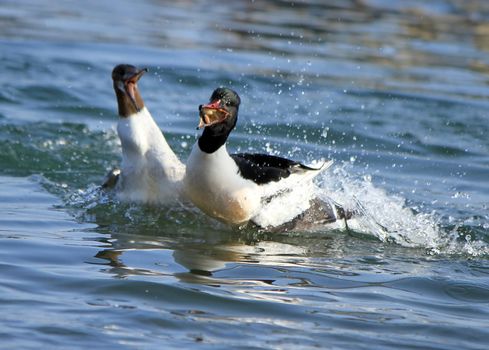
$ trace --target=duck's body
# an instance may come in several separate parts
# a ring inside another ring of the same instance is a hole
[[[145,107],[138,112],[128,117],[120,119],[117,126],[117,131],[121,141],[122,153],[121,176],[116,188],[118,197],[122,200],[132,202],[139,202],[151,204],[165,203],[170,202],[179,196],[181,191],[181,184],[185,171],[185,167],[172,150],[146,107]]]
[[[229,154],[226,147],[226,141],[236,122],[240,99],[234,91],[220,88],[216,90],[211,97],[211,103],[201,107],[201,126],[205,126],[203,134],[194,146],[188,159],[184,182],[185,193],[194,204],[207,214],[228,224],[239,225],[250,222],[264,228],[277,227],[294,219],[310,208],[313,198],[312,179],[323,170],[327,169],[332,162],[325,162],[320,168],[313,168],[285,158],[261,154]]]
[[[202,152],[197,144],[193,148],[187,162],[188,166],[185,179],[185,186],[186,192],[194,204],[207,214],[222,221],[233,224],[240,224],[248,221],[257,211],[260,205],[260,196],[257,184],[239,176],[232,176],[239,174],[239,169],[237,165],[227,152],[225,145],[212,153],[208,153]]]
[[[117,129],[122,148],[122,162],[120,172],[116,178],[115,189],[117,197],[122,201],[153,204],[167,203],[180,199],[182,179],[185,173],[185,167],[172,150],[158,126],[145,106],[136,83],[146,70],[139,70],[129,65],[120,65],[115,67],[112,74],[120,118],[118,122]]]
[[[310,192],[306,189],[311,183],[311,179],[322,170],[327,168],[329,163],[318,169],[314,169],[282,158],[260,154],[236,154],[230,155],[224,145],[215,152],[209,154],[202,151],[197,143],[193,148],[188,160],[185,181],[185,187],[187,194],[194,204],[207,214],[224,222],[237,225],[252,221],[259,226],[266,227],[282,224],[284,220],[291,219],[309,207],[308,202]],[[300,197],[299,202],[289,203],[287,208],[279,208],[273,209],[277,203],[285,201],[294,197]],[[270,162],[282,160],[283,166],[279,168],[276,163],[272,166],[266,164],[267,158]]]

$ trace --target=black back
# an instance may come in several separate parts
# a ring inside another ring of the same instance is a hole
[[[289,176],[293,173],[319,169],[309,167],[295,161],[275,156],[264,154],[251,154],[242,153],[230,155],[238,166],[239,172],[243,178],[250,180],[259,185],[266,184],[270,182],[276,182]],[[228,111],[229,116],[225,121],[205,127],[204,131],[198,142],[198,146],[203,152],[212,153],[218,150],[226,141],[230,133],[235,127],[237,120],[240,101],[239,95],[234,91],[228,88],[219,88],[213,91],[210,102],[221,100],[220,107]],[[198,106],[200,111],[202,106]]]
[[[232,154],[231,156],[238,166],[241,176],[246,179],[251,180],[259,185],[266,184],[270,182],[276,182],[289,176],[293,173],[311,170],[317,170],[319,169],[309,167],[298,162],[284,158],[276,156],[264,154],[253,154],[242,153],[238,154]]]

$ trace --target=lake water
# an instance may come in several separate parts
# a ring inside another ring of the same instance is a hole
[[[489,5],[486,1],[445,0],[286,1],[117,1],[63,1],[5,0],[0,5],[0,249],[0,349],[62,348],[151,349],[171,348],[220,349],[486,349],[489,339]],[[267,152],[309,162],[321,158],[335,159],[335,164],[318,182],[318,195],[328,195],[346,206],[361,206],[365,213],[358,230],[320,228],[312,232],[271,233],[232,229],[205,216],[195,209],[178,207],[148,207],[118,203],[97,190],[106,172],[120,163],[120,146],[115,130],[117,114],[110,72],[120,62],[150,68],[139,84],[145,102],[178,155],[185,160],[196,138],[197,108],[220,85],[233,87],[243,97],[239,123],[228,144],[232,151]]]

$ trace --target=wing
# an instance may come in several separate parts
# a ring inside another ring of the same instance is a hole
[[[230,155],[236,163],[242,176],[246,179],[251,180],[260,185],[266,184],[272,182],[277,182],[288,177],[292,174],[299,173],[318,173],[331,165],[333,161],[325,162],[320,168],[314,168],[289,159],[265,154],[253,154],[242,153]]]

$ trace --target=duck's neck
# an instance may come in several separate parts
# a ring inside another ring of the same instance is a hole
[[[128,117],[119,119],[118,130],[119,137],[121,141],[123,153],[123,157],[126,163],[131,165],[149,161],[154,166],[162,167],[164,175],[168,178],[180,177],[183,173],[184,167],[169,145],[166,139],[147,109],[144,106],[142,110]]]
[[[225,122],[205,127],[203,132],[198,141],[198,145],[201,151],[205,152],[210,154],[215,152],[221,148],[226,142],[232,130],[235,128],[237,120],[237,115],[231,115]]]
[[[126,118],[139,112],[145,107],[144,102],[138,89],[134,83],[134,101],[131,100],[127,93],[125,93],[116,87],[116,83],[114,81],[114,90],[116,95],[118,106],[118,113],[121,118]]]
[[[215,152],[222,147],[226,143],[229,133],[220,134],[216,134],[212,132],[209,128],[205,128],[202,135],[198,138],[198,145],[201,151],[205,152],[210,154]]]

